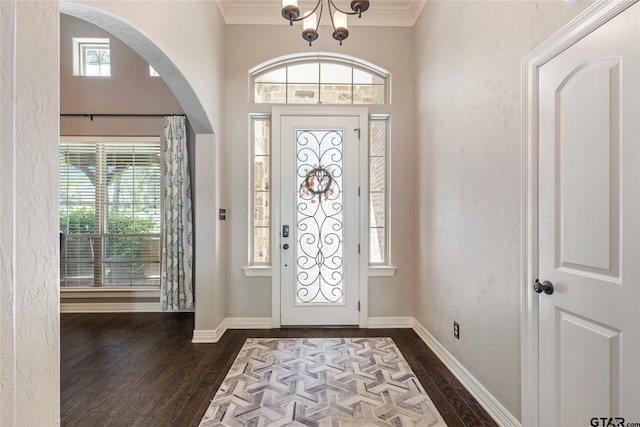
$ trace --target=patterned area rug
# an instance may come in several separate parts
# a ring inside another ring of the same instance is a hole
[[[215,426],[447,426],[391,338],[249,338],[245,343],[200,423],[200,427]]]

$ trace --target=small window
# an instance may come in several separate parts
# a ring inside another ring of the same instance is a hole
[[[252,229],[250,247],[250,265],[268,265],[270,261],[270,152],[270,116],[251,116],[252,174],[253,187],[251,204],[253,214],[251,223]]]
[[[253,102],[258,103],[283,104],[386,104],[388,99],[387,88],[388,76],[381,72],[351,60],[335,58],[324,58],[320,59],[316,58],[303,61],[282,62],[262,68],[252,73],[253,95]]]
[[[108,38],[73,38],[74,48],[74,76],[110,76],[110,43]]]
[[[369,259],[369,265],[384,265],[389,263],[388,226],[388,200],[387,159],[389,120],[388,116],[377,116],[371,115],[370,120],[369,169],[369,243],[370,250]]]

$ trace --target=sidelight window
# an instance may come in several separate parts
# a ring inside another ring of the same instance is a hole
[[[271,121],[269,116],[253,115],[251,119],[252,163],[252,180],[253,184],[252,189],[251,210],[253,214],[251,222],[252,233],[251,246],[251,265],[268,265],[270,261],[270,181],[271,177],[270,156]]]
[[[369,265],[383,265],[388,264],[388,252],[389,248],[388,241],[388,166],[387,157],[389,122],[389,116],[384,115],[370,117],[369,146]]]

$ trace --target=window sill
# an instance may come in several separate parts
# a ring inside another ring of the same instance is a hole
[[[397,267],[388,265],[378,265],[374,266],[368,266],[368,277],[394,277]]]
[[[139,287],[76,287],[60,288],[60,292],[61,298],[69,299],[70,298],[158,298],[160,294],[159,286],[153,286],[143,287],[137,286]]]
[[[272,267],[268,265],[252,265],[243,267],[244,273],[246,277],[272,277]]]
[[[246,277],[272,277],[272,266],[253,266],[247,266],[243,267],[244,273]],[[394,277],[397,267],[393,266],[388,266],[368,266],[368,277]]]

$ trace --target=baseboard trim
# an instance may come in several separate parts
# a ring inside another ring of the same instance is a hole
[[[194,329],[192,338],[191,342],[197,344],[217,343],[227,330],[226,322],[227,324],[227,318],[214,330],[200,330]]]
[[[490,392],[470,373],[466,370],[448,350],[416,320],[414,318],[413,329],[418,335],[471,394],[487,412],[500,426],[511,427],[521,427],[520,423]]]
[[[63,302],[60,305],[60,313],[109,313],[132,312],[162,312],[161,307],[159,302],[145,302],[101,303],[89,303]]]
[[[225,318],[226,325],[226,329],[272,329],[272,318]]]
[[[192,343],[217,343],[228,329],[271,329],[271,318],[225,318],[215,330],[194,330],[193,332]]]
[[[412,328],[414,324],[414,319],[411,317],[369,317],[368,320],[368,328]]]

